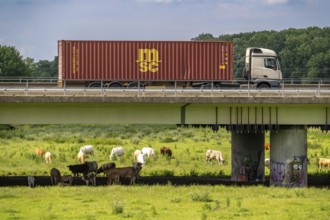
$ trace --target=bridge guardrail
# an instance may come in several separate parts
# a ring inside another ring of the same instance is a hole
[[[248,83],[239,88],[221,87],[217,87],[213,86],[213,82],[209,81],[211,86],[198,88],[186,87],[187,88],[178,87],[176,82],[174,86],[166,88],[157,87],[135,88],[114,88],[98,87],[88,88],[81,86],[71,87],[67,87],[65,83],[63,87],[57,87],[57,79],[53,78],[41,78],[37,80],[32,78],[17,78],[15,83],[12,78],[4,79],[0,77],[0,95],[41,95],[45,96],[56,95],[96,95],[103,96],[134,95],[140,96],[151,95],[155,93],[166,95],[178,95],[187,96],[191,95],[208,96],[256,96],[330,96],[330,79],[310,79],[310,82],[314,82],[316,83],[305,84],[301,84],[302,81],[298,81],[295,79],[286,79],[282,80],[282,87],[277,89],[255,89],[252,84]],[[229,84],[237,81],[228,81]]]

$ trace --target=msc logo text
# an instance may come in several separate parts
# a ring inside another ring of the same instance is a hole
[[[138,52],[138,60],[135,61],[138,63],[139,63],[139,70],[144,73],[149,71],[153,73],[157,72],[159,68],[159,62],[161,62],[161,60],[159,60],[159,54],[158,50],[154,49],[139,49]]]

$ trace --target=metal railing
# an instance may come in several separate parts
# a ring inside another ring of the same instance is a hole
[[[281,82],[281,88],[263,89],[258,89],[254,87],[254,85],[247,81],[243,86],[237,87],[228,87],[228,85],[236,85],[237,81],[226,81],[227,86],[216,85],[213,81],[204,81],[208,84],[197,88],[182,86],[182,83],[187,81],[177,81],[171,86],[164,87],[160,86],[142,86],[142,81],[137,81],[132,88],[128,86],[119,88],[115,87],[110,87],[105,81],[101,81],[99,86],[90,88],[79,85],[74,86],[70,85],[69,87],[65,81],[62,87],[57,86],[57,78],[40,78],[36,79],[32,78],[20,77],[22,78],[0,78],[0,95],[41,95],[46,96],[59,95],[70,96],[68,95],[99,96],[123,96],[130,95],[145,96],[149,95],[170,96],[170,95],[177,96],[237,96],[241,97],[260,96],[283,96],[330,96],[330,79],[310,79],[309,84],[297,79],[283,79]]]

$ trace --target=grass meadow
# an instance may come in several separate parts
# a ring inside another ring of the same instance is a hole
[[[330,191],[326,188],[281,188],[257,186],[242,187],[234,186],[196,186],[181,186],[163,185],[107,186],[89,187],[83,186],[61,187],[42,187],[38,186],[34,188],[22,187],[0,187],[0,219],[144,219],[289,219],[328,219],[330,214]],[[15,125],[14,129],[10,126],[0,126],[0,175],[41,175],[48,176],[51,168],[56,167],[64,174],[70,174],[67,165],[78,163],[76,156],[80,147],[89,144],[94,146],[95,156],[86,160],[95,160],[100,164],[110,162],[109,155],[112,147],[123,146],[125,150],[125,157],[115,160],[117,167],[132,165],[134,150],[147,146],[153,147],[158,154],[156,158],[148,159],[142,170],[141,176],[203,176],[211,177],[230,176],[231,164],[231,134],[224,130],[214,132],[208,128],[178,128],[173,126],[103,125]],[[330,140],[329,134],[316,129],[308,129],[308,156],[311,163],[308,168],[309,174],[320,175],[329,175],[329,170],[317,171],[317,157],[330,157],[328,148]],[[216,162],[205,164],[205,153],[206,149],[217,149],[223,152],[226,163],[220,167]],[[37,146],[53,153],[54,157],[51,165],[45,163],[44,159],[36,156],[34,151]],[[162,146],[170,147],[174,153],[172,159],[160,156],[158,152]],[[266,142],[269,142],[269,134],[266,132]],[[266,157],[269,157],[269,152],[265,151]],[[270,171],[266,168],[266,175]]]
[[[329,219],[330,211],[330,194],[328,189],[304,188],[278,188],[258,186],[249,187],[219,186],[182,186],[176,187],[169,185],[162,186],[158,185],[150,186],[116,186],[85,187],[38,187],[34,188],[22,187],[6,187],[0,188],[0,219],[142,219],[162,219],[166,220],[183,219],[259,219]]]

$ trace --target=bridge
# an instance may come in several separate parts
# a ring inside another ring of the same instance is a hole
[[[123,89],[49,88],[0,88],[0,124],[70,124],[74,123],[137,124],[169,124],[201,126],[211,126],[215,131],[221,126],[232,132],[232,181],[264,181],[264,152],[265,136],[264,131],[270,131],[271,161],[270,185],[303,187],[307,185],[307,127],[318,127],[325,131],[329,131],[330,113],[330,89],[321,89],[255,90],[251,89],[231,90],[207,90]]]

